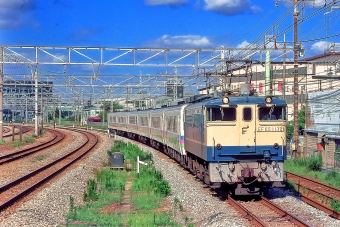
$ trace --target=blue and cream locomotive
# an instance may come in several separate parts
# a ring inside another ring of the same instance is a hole
[[[225,96],[221,98],[213,98],[206,95],[197,99],[192,98],[175,106],[160,108],[134,111],[112,112],[108,115],[108,125],[112,133],[127,137],[142,142],[162,151],[178,161],[182,166],[188,169],[210,187],[217,188],[224,186],[233,194],[258,194],[267,188],[283,186],[284,161],[286,157],[286,103],[282,98],[268,96],[262,97],[245,95],[241,96]]]

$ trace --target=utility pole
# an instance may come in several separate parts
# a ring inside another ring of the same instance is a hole
[[[33,74],[33,77],[35,81],[35,134],[38,135],[38,75],[36,70]]]
[[[298,17],[299,13],[297,7],[297,0],[294,0],[294,107],[293,105],[294,111],[294,137],[294,141],[296,153],[297,153],[298,145],[299,126],[298,123],[298,55],[299,51],[298,38]]]
[[[3,140],[3,70],[4,52],[3,47],[0,47],[0,80],[0,142],[4,141]]]

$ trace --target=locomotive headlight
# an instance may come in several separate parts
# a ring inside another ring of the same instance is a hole
[[[279,146],[279,144],[278,143],[274,143],[274,148],[276,148],[276,150]]]
[[[219,142],[216,146],[216,147],[219,151],[222,147],[222,146]]]
[[[229,98],[225,96],[222,98],[222,102],[225,104],[228,104],[229,102]]]
[[[267,103],[271,103],[272,101],[272,97],[268,96],[265,98],[265,102]]]

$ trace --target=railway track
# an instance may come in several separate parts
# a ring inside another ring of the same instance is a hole
[[[3,128],[3,133],[8,133],[12,130],[10,128],[6,127]]]
[[[331,206],[333,199],[340,201],[340,190],[338,189],[324,184],[311,179],[306,178],[306,177],[289,172],[285,171],[285,179],[293,182],[297,184],[298,192],[301,196],[301,200],[305,202],[314,207],[323,211],[332,217],[340,220],[340,212],[334,210]]]
[[[4,133],[8,133],[7,134],[2,136],[5,137],[9,137],[13,136],[13,132],[11,133],[9,132],[13,131],[9,128],[7,127],[4,127],[3,130]],[[30,126],[22,126],[21,129],[21,133],[23,134],[31,130],[33,128]],[[14,132],[14,135],[18,135],[20,134],[20,130],[19,132]],[[6,132],[4,131],[6,128]]]
[[[305,227],[310,225],[294,215],[284,210],[267,199],[262,196],[257,198],[259,199],[246,202],[242,202],[238,201],[231,197],[229,197],[226,201],[232,206],[244,215],[244,217],[248,219],[252,222],[254,226],[279,226],[283,227],[294,226]]]
[[[11,162],[23,157],[27,156],[47,148],[52,146],[57,143],[63,140],[65,136],[62,132],[55,130],[49,129],[45,129],[47,130],[53,134],[54,134],[54,137],[50,140],[33,147],[24,149],[8,154],[0,156],[0,165],[2,164]]]
[[[72,130],[83,134],[87,137],[86,142],[69,153],[50,163],[38,169],[31,172],[30,173],[0,187],[1,196],[0,199],[0,210],[3,210],[11,206],[11,205],[51,179],[81,158],[89,151],[98,143],[98,137],[92,133],[80,130]]]
[[[223,200],[229,204],[237,210],[255,226],[264,226],[268,227],[273,226],[288,227],[292,226],[305,227],[312,227],[308,223],[294,215],[284,210],[264,197],[258,197],[259,200],[244,203],[239,201],[236,199],[229,196],[224,192],[219,189],[212,189],[205,187],[203,189],[210,194],[213,192],[214,196],[218,197]],[[162,158],[166,159],[169,162],[177,163],[172,159],[162,152],[159,152]],[[133,142],[144,146],[145,144],[136,141]]]

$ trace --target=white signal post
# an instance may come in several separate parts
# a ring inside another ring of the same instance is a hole
[[[148,164],[144,162],[139,160],[139,156],[137,156],[137,167],[138,179],[139,177],[139,164],[148,165]]]

